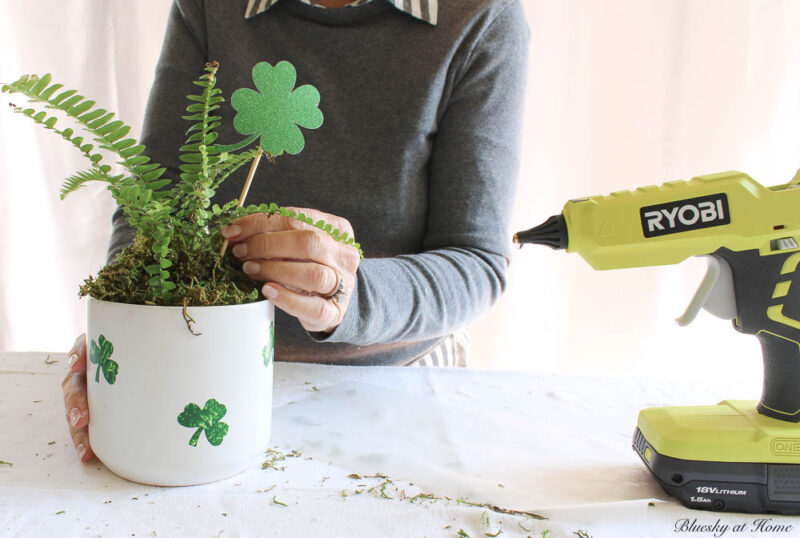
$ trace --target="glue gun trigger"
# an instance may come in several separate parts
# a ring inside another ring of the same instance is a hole
[[[725,319],[734,319],[737,314],[732,272],[729,264],[722,258],[710,255],[705,255],[708,263],[706,274],[686,310],[676,321],[679,325],[684,326],[690,324],[695,318],[702,307],[717,317]]]

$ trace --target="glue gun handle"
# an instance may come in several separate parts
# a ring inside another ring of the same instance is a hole
[[[788,422],[800,422],[800,345],[792,340],[778,336],[769,332],[761,332],[757,336],[761,344],[764,363],[764,379],[762,397],[757,410],[762,414]]]
[[[713,254],[725,260],[731,268],[736,302],[736,316],[734,327],[743,334],[755,335],[761,343],[764,369],[763,393],[757,410],[763,415],[790,422],[800,422],[800,337],[800,255],[800,251],[793,249],[780,252],[772,251],[766,255],[756,249],[735,252],[723,247]]]

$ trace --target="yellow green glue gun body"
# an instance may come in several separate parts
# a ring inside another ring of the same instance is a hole
[[[568,201],[561,213],[535,228],[515,234],[516,243],[540,243],[578,253],[594,268],[600,270],[676,264],[692,256],[709,256],[709,270],[688,310],[678,321],[683,324],[690,322],[702,306],[720,317],[732,319],[737,330],[757,336],[761,342],[765,363],[765,384],[759,411],[773,417],[796,422],[800,421],[800,275],[795,276],[800,260],[800,186],[790,183],[773,187],[764,187],[748,176],[738,172],[726,172],[636,189]]]
[[[641,412],[632,444],[664,489],[688,507],[724,511],[800,513],[800,305],[800,172],[790,183],[765,188],[744,173],[727,172],[566,202],[563,211],[539,226],[514,235],[516,244],[534,243],[578,253],[597,270],[676,264],[692,256],[707,256],[709,269],[687,311],[677,321],[683,325],[692,321],[701,307],[720,317],[731,319],[737,331],[757,336],[762,348],[764,365],[763,391],[759,402],[723,402],[715,406],[650,408]]]

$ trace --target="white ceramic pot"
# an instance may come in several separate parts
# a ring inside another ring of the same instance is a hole
[[[191,326],[197,337],[188,330],[182,307],[145,306],[98,301],[90,298],[88,304],[87,350],[87,381],[90,417],[89,438],[94,453],[114,474],[139,483],[169,486],[192,485],[216,481],[239,473],[261,456],[268,446],[271,426],[274,345],[274,306],[268,301],[239,305],[188,308],[187,313],[194,321]]]

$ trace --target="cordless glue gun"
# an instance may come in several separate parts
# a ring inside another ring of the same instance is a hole
[[[718,317],[731,319],[737,331],[757,336],[762,348],[764,365],[763,391],[760,402],[726,401],[714,406],[653,408],[641,411],[633,446],[667,492],[694,508],[754,512],[800,513],[800,306],[800,171],[790,183],[766,188],[741,172],[726,172],[636,189],[568,201],[562,212],[536,227],[514,235],[516,244],[534,243],[578,253],[596,270],[675,264],[695,255],[708,258],[708,271],[685,313],[677,321],[683,325],[692,321],[702,307]]]

